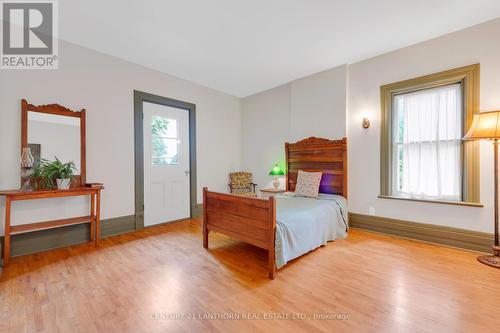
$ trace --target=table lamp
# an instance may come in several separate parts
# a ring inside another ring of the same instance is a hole
[[[274,176],[273,184],[275,189],[278,190],[279,186],[279,180],[278,176],[280,176],[285,175],[284,171],[277,165],[279,164],[275,164],[275,165],[272,169],[269,174],[270,175]]]
[[[498,216],[498,141],[500,138],[500,110],[498,111],[484,112],[474,115],[472,124],[469,130],[465,135],[464,140],[487,140],[492,141],[494,149],[494,236],[493,255],[482,255],[477,258],[481,263],[494,267],[500,268],[500,254]]]

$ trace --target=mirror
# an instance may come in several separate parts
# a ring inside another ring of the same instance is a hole
[[[74,111],[57,104],[43,105],[38,106],[30,104],[25,100],[22,100],[21,133],[21,148],[30,148],[31,152],[35,161],[42,159],[54,161],[56,156],[62,163],[74,162],[76,170],[74,173],[76,177],[71,187],[85,186],[85,110]]]
[[[76,168],[76,175],[80,175],[81,167],[80,120],[79,118],[48,114],[28,111],[28,126],[27,130],[28,134],[27,143],[36,162],[42,159],[53,161],[56,157],[64,163],[74,161]]]

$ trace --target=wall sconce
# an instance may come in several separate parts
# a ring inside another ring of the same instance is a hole
[[[364,129],[368,129],[370,126],[370,122],[368,118],[363,118],[362,122],[362,126]]]

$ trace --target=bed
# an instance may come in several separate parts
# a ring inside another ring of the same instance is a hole
[[[335,140],[311,137],[298,142],[285,144],[286,168],[286,194],[266,199],[253,198],[215,192],[211,192],[205,187],[203,191],[203,247],[208,248],[209,235],[210,231],[218,232],[268,251],[268,267],[270,280],[275,278],[277,270],[290,261],[334,239],[346,237],[348,229],[347,212],[347,139]],[[323,173],[319,188],[320,196],[316,199],[293,196],[299,170],[314,172],[320,171]]]

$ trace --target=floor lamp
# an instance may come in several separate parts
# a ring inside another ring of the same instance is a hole
[[[484,112],[474,115],[472,124],[469,130],[465,135],[464,140],[488,140],[492,141],[494,149],[494,236],[493,255],[482,255],[477,258],[481,263],[498,268],[500,268],[500,256],[498,214],[499,214],[498,207],[498,147],[500,136],[500,110],[498,111]]]

